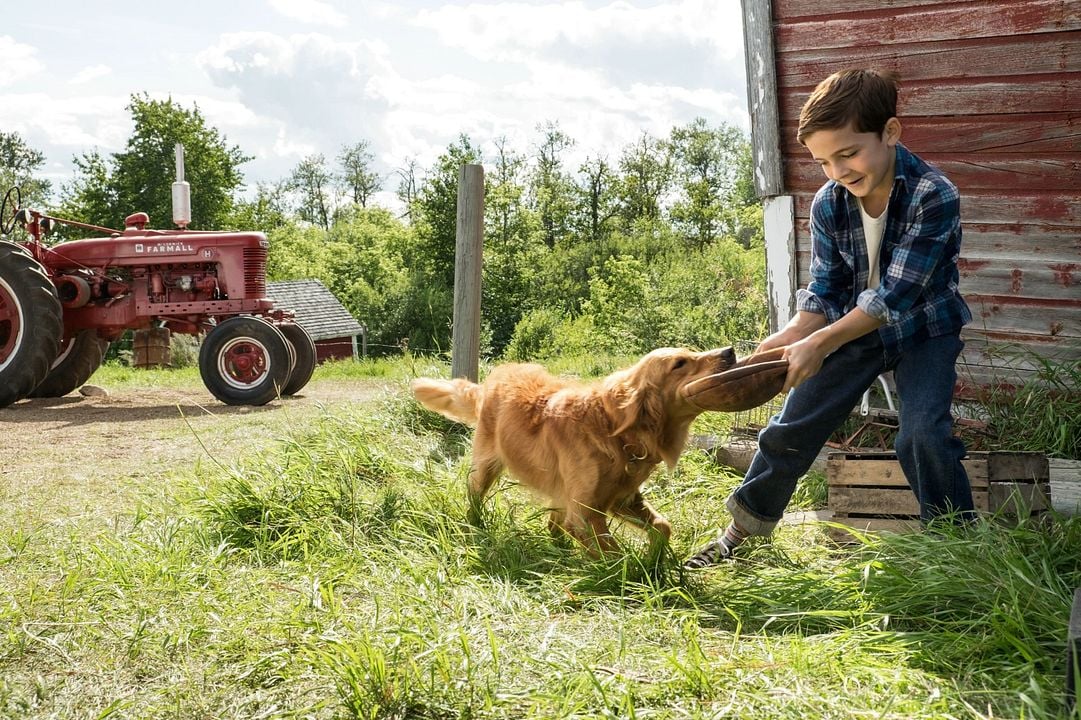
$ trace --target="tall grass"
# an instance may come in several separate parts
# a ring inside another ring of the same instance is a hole
[[[13,522],[0,546],[0,717],[81,718],[1050,718],[1061,717],[1065,634],[1072,588],[1081,584],[1081,521],[1070,519],[1012,527],[990,521],[964,530],[864,538],[857,546],[836,547],[818,526],[784,526],[771,540],[750,544],[739,561],[714,570],[686,574],[679,561],[724,520],[723,500],[739,479],[690,450],[672,473],[659,473],[646,488],[650,499],[676,527],[670,551],[653,554],[638,532],[617,525],[622,553],[594,561],[572,544],[550,538],[541,507],[509,481],[499,485],[476,526],[467,522],[464,484],[469,444],[459,428],[430,421],[404,394],[405,370],[397,395],[298,426],[267,453],[226,459],[171,478],[108,528],[87,537],[74,519],[37,534]]]
[[[1018,358],[1031,366],[1032,370],[1018,388],[1004,381],[986,386],[977,398],[994,444],[1000,449],[1038,451],[1057,457],[1081,459],[1081,389],[1081,365],[1075,360],[1064,361],[1039,355],[1033,352],[1019,353],[1003,349],[1000,353],[1008,355],[1016,362]]]

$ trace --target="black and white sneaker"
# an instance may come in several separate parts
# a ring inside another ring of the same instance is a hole
[[[719,564],[733,559],[735,548],[729,545],[726,538],[723,536],[709,543],[685,561],[683,567],[689,570],[700,569]]]

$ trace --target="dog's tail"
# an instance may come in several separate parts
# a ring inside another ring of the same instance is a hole
[[[482,397],[481,386],[464,379],[444,380],[425,378],[417,378],[410,383],[412,391],[417,400],[427,408],[454,420],[473,426],[477,424],[480,401]]]

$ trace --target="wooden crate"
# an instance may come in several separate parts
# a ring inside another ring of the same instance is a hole
[[[828,506],[835,521],[863,530],[902,532],[919,528],[919,505],[893,452],[831,452],[827,458]],[[1042,513],[1050,507],[1049,465],[1047,457],[1040,453],[994,452],[970,452],[962,462],[968,472],[975,507],[978,511],[1016,517],[1019,511],[1031,514]]]

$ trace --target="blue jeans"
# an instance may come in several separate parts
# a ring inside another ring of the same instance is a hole
[[[781,518],[800,477],[805,474],[832,433],[844,422],[863,394],[882,372],[893,369],[900,406],[895,450],[906,479],[919,501],[921,521],[927,522],[949,511],[972,514],[973,502],[968,477],[960,461],[965,455],[964,443],[952,436],[951,402],[956,378],[955,362],[964,344],[956,333],[928,339],[894,358],[887,358],[877,332],[872,332],[841,347],[826,358],[819,372],[789,393],[782,409],[759,434],[758,449],[741,484],[726,502],[733,520],[751,535],[769,535]]]

